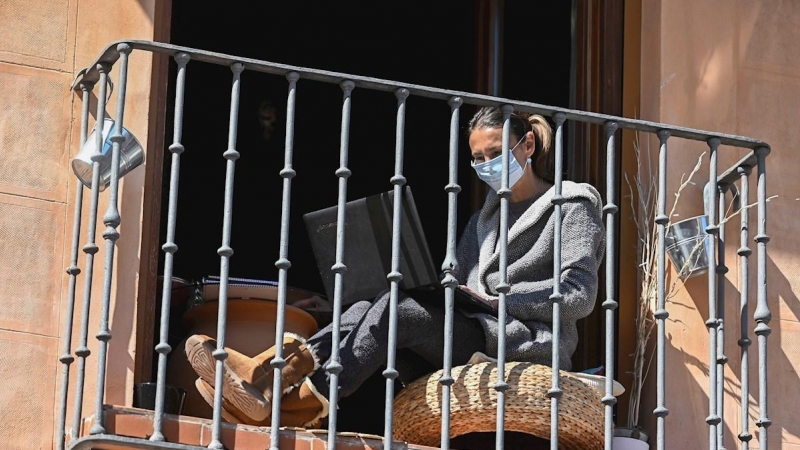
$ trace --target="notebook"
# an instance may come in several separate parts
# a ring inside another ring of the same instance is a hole
[[[372,300],[391,285],[386,278],[391,268],[394,191],[383,193],[347,202],[346,215],[344,263],[347,269],[344,273],[341,299],[345,306],[361,300]],[[400,272],[404,275],[399,287],[417,300],[444,304],[444,290],[440,283],[437,269],[430,252],[410,187],[403,188],[400,253]],[[338,205],[305,214],[303,217],[326,293],[329,299],[333,300],[335,275],[332,268],[336,261],[336,249]],[[470,311],[497,314],[493,308],[465,291],[455,289],[457,307]]]

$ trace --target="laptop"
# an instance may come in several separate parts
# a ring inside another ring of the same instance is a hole
[[[383,193],[347,202],[346,215],[344,263],[347,267],[343,277],[342,302],[347,305],[363,300],[372,300],[380,293],[391,286],[386,276],[391,270],[394,191]],[[444,290],[440,283],[437,267],[431,255],[410,187],[403,188],[400,253],[400,270],[404,277],[398,287],[419,301],[444,303]],[[332,268],[336,261],[336,249],[338,205],[308,213],[303,217],[326,293],[329,299],[333,301],[335,275]],[[496,315],[495,309],[461,289],[455,289],[456,307],[472,312],[483,312]]]

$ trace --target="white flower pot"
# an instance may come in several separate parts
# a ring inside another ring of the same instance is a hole
[[[627,437],[619,437],[615,436],[612,440],[612,450],[649,450],[649,444],[646,442],[635,438]]]
[[[648,450],[649,446],[648,442],[650,437],[642,430],[638,428],[617,427],[614,432],[614,436],[612,440],[612,446],[613,450]]]

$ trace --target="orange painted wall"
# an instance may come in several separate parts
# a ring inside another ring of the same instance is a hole
[[[800,366],[800,303],[796,295],[800,286],[800,238],[793,223],[800,214],[800,183],[796,173],[798,165],[794,152],[800,133],[796,124],[800,116],[800,36],[796,24],[800,22],[800,3],[786,0],[736,1],[642,0],[641,113],[643,119],[754,137],[771,143],[772,152],[768,159],[768,195],[779,196],[769,203],[767,232],[772,239],[768,246],[768,301],[772,316],[769,344],[769,417],[774,421],[769,433],[771,448],[800,449],[800,427],[796,418],[800,412],[800,381],[797,371]],[[708,333],[704,323],[708,313],[708,288],[705,276],[689,280],[667,306],[670,313],[667,329],[667,436],[667,448],[698,448],[707,446],[709,432],[704,420],[708,413]],[[737,343],[741,332],[738,319],[740,270],[736,250],[739,245],[739,217],[727,222],[726,262],[730,269],[725,286],[726,341],[725,350],[730,362],[726,370],[725,392],[725,447],[736,447],[740,424],[740,352]],[[672,138],[669,142],[669,193],[674,192],[681,175],[689,172],[706,145]],[[684,192],[674,220],[702,213],[702,186],[708,179],[708,153],[696,183]],[[758,448],[755,421],[758,415],[757,348],[751,346],[749,428],[755,436],[750,448]],[[753,315],[756,297],[756,246],[752,239],[758,231],[756,210],[750,212],[750,246],[754,251],[750,266],[750,338],[755,341]],[[650,413],[655,405],[655,371],[651,371],[644,413],[646,425],[654,432],[654,421]],[[745,153],[725,147],[720,153],[720,169],[727,168]],[[753,175],[750,202],[755,202],[755,179]],[[650,140],[650,150],[658,151],[657,140]]]
[[[68,282],[65,270],[70,263],[75,184],[68,162],[78,150],[81,110],[81,100],[69,89],[76,72],[93,61],[110,41],[123,38],[153,39],[156,8],[156,1],[43,0],[35,1],[12,0],[0,3],[3,25],[0,34],[0,97],[4,102],[0,115],[0,249],[0,351],[5,356],[0,359],[0,418],[0,440],[4,449],[52,448],[58,412],[61,372],[60,356],[66,338],[63,328]],[[125,404],[130,397],[134,350],[135,308],[144,171],[141,167],[124,178],[120,199],[124,204],[116,270],[127,278],[112,285],[111,329],[114,337],[110,345],[109,378],[113,380],[106,401]],[[133,54],[131,60],[125,125],[143,142],[147,142],[152,59],[149,54]],[[93,290],[89,338],[92,351],[88,364],[85,412],[93,413],[96,372],[96,339],[102,291]],[[100,285],[105,247],[101,235],[105,226],[99,221],[97,237],[101,249],[95,258],[95,286]],[[80,318],[76,317],[71,349],[76,348]],[[79,276],[78,309],[81,302],[85,272]],[[107,205],[108,192],[101,196],[100,219]],[[81,245],[86,242],[86,220],[83,221]],[[88,193],[84,194],[84,213],[88,212]],[[85,268],[85,256],[81,253],[78,266]],[[114,117],[114,102],[107,109]],[[74,392],[75,367],[73,363],[72,376]],[[70,408],[67,424],[72,424]]]

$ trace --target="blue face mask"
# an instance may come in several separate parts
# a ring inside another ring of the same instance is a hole
[[[488,184],[493,190],[497,191],[501,188],[502,166],[502,156],[500,155],[490,160],[476,164],[471,165],[480,179]],[[511,188],[515,183],[521,179],[525,168],[520,166],[512,152],[526,139],[521,139],[510,152],[511,159],[509,163],[509,188]],[[529,157],[526,162],[526,166],[532,162]]]

